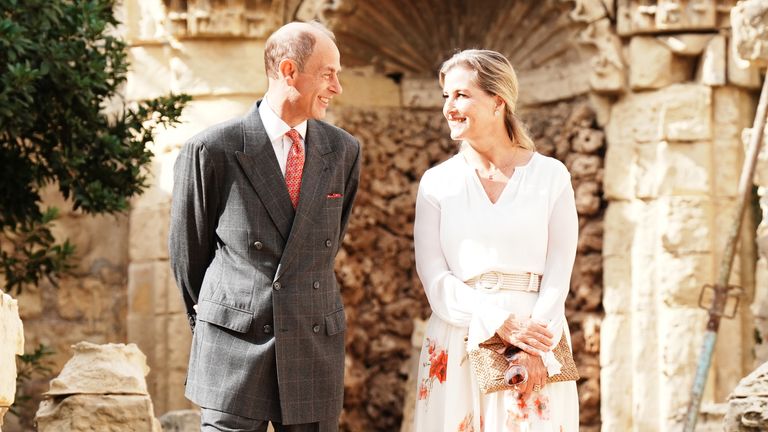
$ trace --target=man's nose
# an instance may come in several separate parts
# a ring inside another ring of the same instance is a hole
[[[338,78],[338,76],[334,76],[333,83],[332,81],[331,91],[332,91],[337,94],[341,94],[343,91],[341,84]]]

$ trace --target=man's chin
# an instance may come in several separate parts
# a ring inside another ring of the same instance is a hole
[[[325,119],[327,111],[327,108],[319,108],[314,110],[313,114],[313,118],[319,120]]]

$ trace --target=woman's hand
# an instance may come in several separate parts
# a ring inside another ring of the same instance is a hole
[[[517,386],[517,391],[519,392],[522,399],[527,400],[532,392],[541,390],[547,383],[548,374],[546,368],[543,363],[543,359],[539,356],[529,354],[521,351],[515,357],[512,363],[524,366],[528,372],[528,380],[524,383]]]
[[[512,313],[496,332],[506,343],[513,345],[534,356],[539,356],[544,352],[550,351],[553,341],[551,332],[547,329],[546,324],[528,318],[518,319]]]

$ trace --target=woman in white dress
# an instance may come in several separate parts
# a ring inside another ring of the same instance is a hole
[[[421,179],[417,200],[414,233],[417,270],[433,312],[427,327],[419,367],[415,430],[421,432],[578,431],[579,417],[576,381],[547,383],[547,377],[558,373],[561,366],[552,351],[562,337],[570,338],[563,310],[576,251],[578,224],[570,175],[563,163],[535,152],[533,143],[514,113],[518,94],[516,74],[506,58],[492,50],[468,50],[458,53],[444,63],[439,74],[445,100],[443,111],[453,139],[462,141],[460,152],[450,159],[428,170]],[[495,334],[521,350],[515,361],[528,369],[529,379],[515,389],[482,394],[468,362],[467,351]]]

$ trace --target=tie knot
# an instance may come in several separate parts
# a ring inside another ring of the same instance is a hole
[[[292,142],[292,144],[296,145],[300,145],[301,143],[301,138],[299,133],[294,129],[290,129],[285,135],[289,137],[289,138]]]

